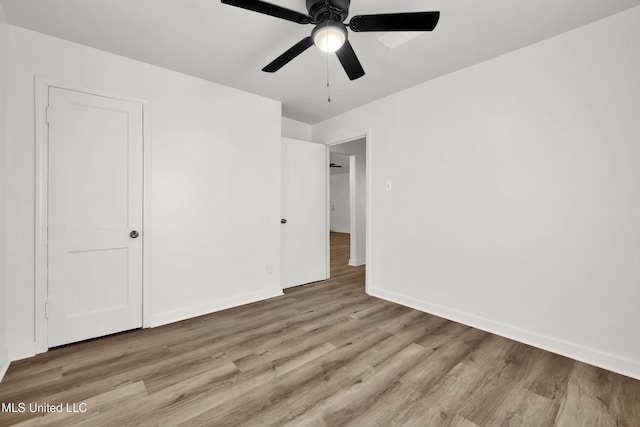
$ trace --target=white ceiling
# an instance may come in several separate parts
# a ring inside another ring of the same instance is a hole
[[[352,0],[350,15],[359,14],[440,10],[440,23],[434,32],[424,34],[391,51],[376,40],[382,33],[350,33],[350,40],[367,74],[363,78],[350,82],[334,54],[329,57],[332,102],[328,104],[326,87],[327,57],[321,51],[311,48],[274,75],[261,72],[262,68],[294,44],[309,34],[312,28],[222,4],[217,0],[0,0],[11,24],[23,27],[282,101],[284,116],[313,124],[411,86],[545,39],[640,4],[640,0],[394,0]],[[276,4],[306,13],[304,0],[271,0]]]

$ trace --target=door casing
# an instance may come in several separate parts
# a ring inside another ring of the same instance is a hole
[[[142,235],[143,257],[143,308],[143,328],[150,327],[150,245],[152,234],[149,226],[151,214],[150,191],[151,176],[150,155],[151,150],[150,129],[150,107],[148,101],[82,87],[67,83],[36,77],[35,82],[35,218],[35,239],[34,288],[35,305],[34,348],[29,353],[37,354],[48,351],[47,337],[48,333],[46,312],[47,290],[47,269],[48,261],[47,238],[48,216],[47,212],[48,200],[48,132],[47,113],[49,88],[58,88],[126,101],[135,102],[142,104],[143,114],[143,231]]]

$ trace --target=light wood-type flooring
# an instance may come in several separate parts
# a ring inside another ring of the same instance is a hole
[[[348,235],[332,234],[332,280],[289,289],[285,296],[153,329],[134,331],[54,349],[45,354],[12,364],[0,388],[0,402],[86,403],[87,413],[37,414],[0,413],[0,425],[99,426],[103,425],[322,426],[385,426],[402,425],[425,426],[640,426],[640,382],[491,334],[365,295],[364,290],[364,267],[348,267]]]

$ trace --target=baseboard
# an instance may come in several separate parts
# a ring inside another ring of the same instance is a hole
[[[185,308],[155,315],[152,314],[151,319],[150,326],[155,327],[180,321],[244,305],[284,295],[281,288],[262,291],[240,295],[222,300],[214,301]]]
[[[8,360],[13,361],[21,360],[35,356],[38,352],[36,351],[37,347],[35,342],[30,342],[17,345],[9,346],[7,350]]]
[[[551,352],[636,379],[640,380],[640,362],[626,359],[610,354],[533,332],[517,328],[481,317],[458,311],[392,292],[380,289],[370,289],[366,290],[369,295],[460,323]]]
[[[366,259],[364,258],[360,258],[362,259],[358,259],[352,260],[354,259],[349,259],[348,265],[356,267],[361,266],[366,264]]]

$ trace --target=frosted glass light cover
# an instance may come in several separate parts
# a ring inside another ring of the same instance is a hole
[[[315,33],[314,38],[314,44],[321,50],[325,52],[330,53],[334,52],[340,49],[344,44],[346,40],[346,36],[344,32],[334,27],[327,27],[321,29]]]

